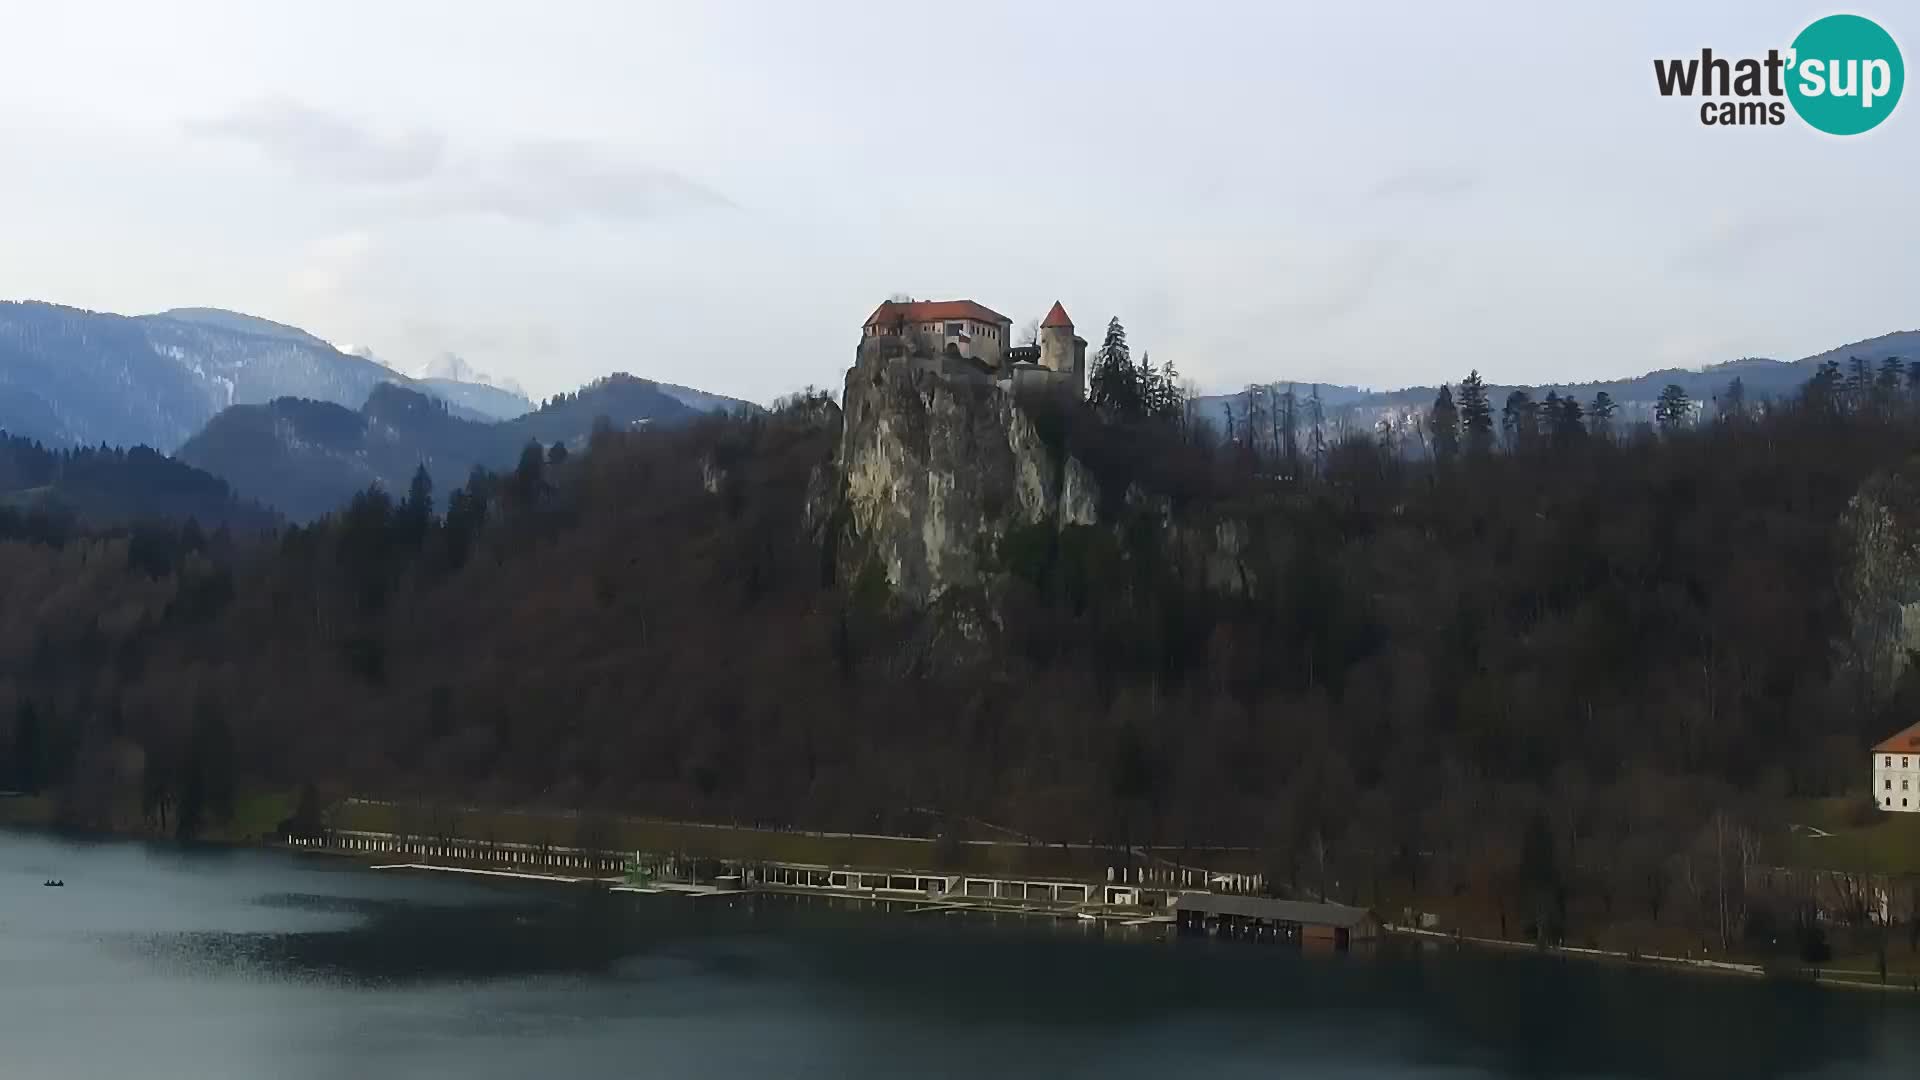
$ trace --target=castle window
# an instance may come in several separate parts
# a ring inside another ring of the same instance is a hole
[[[959,323],[947,323],[945,329],[946,336],[957,336],[963,333],[963,324]]]

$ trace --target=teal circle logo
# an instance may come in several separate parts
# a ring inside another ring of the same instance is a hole
[[[1787,95],[1796,113],[1811,126],[1830,135],[1852,135],[1866,132],[1881,123],[1898,103],[1904,84],[1904,67],[1899,48],[1890,35],[1874,21],[1850,13],[1827,16],[1808,25],[1793,41]]]

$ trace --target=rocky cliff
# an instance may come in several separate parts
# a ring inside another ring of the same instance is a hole
[[[836,558],[844,581],[876,568],[898,596],[914,604],[928,604],[949,590],[981,584],[996,571],[998,548],[1011,528],[1045,525],[1055,528],[1096,523],[1100,495],[1089,471],[1043,432],[1033,413],[984,378],[941,369],[936,363],[865,353],[848,373],[843,398],[842,436],[832,475],[816,486],[816,521],[834,514],[844,530]]]

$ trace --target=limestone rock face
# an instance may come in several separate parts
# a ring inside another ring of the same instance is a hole
[[[1010,527],[1096,523],[1099,491],[1089,470],[1050,444],[1013,397],[983,378],[965,378],[902,358],[863,357],[849,372],[843,397],[843,432],[837,462],[840,502],[850,541],[842,545],[836,559],[849,580],[869,564],[879,567],[897,596],[923,606],[951,590],[979,585],[993,574],[997,545]],[[810,506],[809,517],[824,516]]]

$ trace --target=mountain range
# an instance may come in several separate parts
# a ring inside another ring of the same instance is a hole
[[[52,451],[77,447],[154,448],[159,454],[88,459],[71,468],[40,465],[16,472],[76,477],[112,471],[116,479],[101,490],[121,490],[121,476],[159,476],[164,454],[176,454],[178,471],[166,473],[166,490],[195,492],[192,498],[159,501],[123,500],[130,514],[167,510],[228,519],[222,500],[256,501],[300,520],[326,513],[372,482],[403,491],[417,466],[425,463],[440,491],[464,482],[472,467],[508,468],[528,441],[579,443],[602,417],[616,427],[680,424],[706,413],[752,406],[695,389],[617,374],[537,407],[509,380],[491,380],[449,353],[414,376],[394,370],[365,349],[342,350],[307,330],[218,308],[184,308],[132,317],[37,302],[0,302],[0,433]],[[0,496],[103,509],[106,502],[71,481],[0,488]]]
[[[1854,356],[1877,368],[1888,357],[1920,362],[1920,329],[1885,334],[1791,361],[1753,357],[1737,359],[1696,369],[1661,369],[1635,377],[1593,382],[1526,385],[1488,385],[1489,398],[1497,411],[1512,390],[1525,390],[1537,401],[1549,393],[1575,396],[1584,404],[1603,391],[1621,406],[1621,418],[1628,421],[1650,419],[1654,404],[1666,386],[1679,384],[1695,402],[1712,402],[1738,377],[1749,402],[1789,395],[1806,382],[1823,363],[1833,359],[1845,368]],[[1330,417],[1344,417],[1350,423],[1390,420],[1431,407],[1439,387],[1419,386],[1387,391],[1321,384],[1317,386],[1324,409]],[[1244,394],[1220,394],[1194,399],[1198,414],[1223,427],[1230,403],[1237,412]],[[1314,383],[1291,383],[1303,403]],[[1268,385],[1282,389],[1289,384],[1283,380]]]
[[[507,421],[476,421],[456,413],[445,400],[394,382],[378,383],[358,410],[328,402],[289,398],[225,409],[179,449],[178,460],[226,480],[240,496],[259,499],[297,520],[311,519],[342,506],[353,494],[376,483],[393,493],[405,492],[417,467],[425,466],[440,494],[465,483],[475,466],[499,471],[511,467],[529,442],[579,446],[602,420],[617,429],[685,424],[709,411],[691,408],[654,383],[625,374],[606,377],[573,394],[559,395],[538,409]]]

